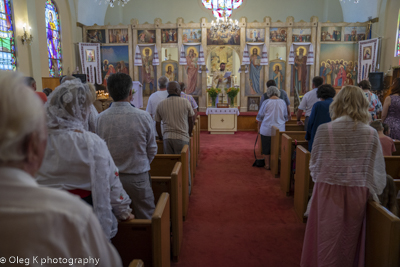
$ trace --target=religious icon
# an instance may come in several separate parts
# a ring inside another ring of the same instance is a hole
[[[177,43],[178,41],[177,37],[178,33],[177,34],[177,29],[162,29],[161,31],[162,39],[162,43]]]
[[[265,30],[263,29],[247,29],[246,32],[246,42],[264,42],[265,40]]]
[[[196,90],[198,73],[199,67],[197,61],[198,63],[198,56],[199,54],[197,49],[195,46],[191,46],[187,48],[187,56],[186,54],[187,65],[185,66],[185,70],[187,74],[187,82],[186,93],[189,94],[193,94]]]
[[[156,85],[155,84],[154,79],[155,81],[155,76],[153,62],[153,52],[151,48],[149,47],[144,47],[142,51],[142,58],[141,79],[142,77],[141,82],[143,85],[145,96],[148,96],[153,93]]]
[[[293,28],[292,31],[292,41],[295,42],[311,42],[311,28]]]
[[[345,27],[344,30],[344,41],[357,41],[357,27]]]
[[[251,53],[250,60],[250,89],[253,95],[254,94],[260,94],[262,93],[260,83],[260,79],[262,67],[260,64],[261,64],[260,48],[256,46],[252,46],[250,49]]]
[[[234,32],[236,31],[228,31],[223,33],[218,31],[219,32],[214,32],[209,29],[207,29],[207,45],[240,45],[240,31]]]
[[[168,64],[165,69],[166,70],[165,75],[169,80],[170,81],[176,81],[175,76],[174,70],[175,70],[174,66],[172,64]]]
[[[295,91],[296,91],[298,95],[304,95],[307,91],[307,67],[306,62],[307,64],[307,52],[308,52],[305,46],[298,46],[296,49],[296,54],[294,62],[294,72],[293,87]]]
[[[363,47],[363,59],[366,60],[370,60],[371,58],[371,54],[372,46],[366,46],[368,47]]]
[[[138,33],[138,42],[139,44],[150,43],[155,43],[156,41],[156,34],[155,30],[139,30]]]
[[[342,31],[341,27],[322,27],[321,30],[321,41],[327,42],[330,41],[341,41],[341,31]]]
[[[128,30],[126,29],[113,29],[109,30],[109,43],[128,43]]]
[[[248,101],[247,105],[249,113],[251,111],[257,111],[259,110],[260,102],[260,97],[248,97]]]
[[[93,49],[87,49],[86,51],[85,49],[86,55],[86,61],[89,62],[93,62],[97,61],[95,59],[95,53]]]
[[[54,20],[54,14],[52,11],[48,11],[47,17],[48,15],[47,35],[48,49],[50,53],[50,57],[54,59],[57,58],[58,55],[57,50],[58,46],[57,42],[58,38],[56,28],[56,24]]]
[[[286,42],[287,40],[287,28],[270,28],[270,41],[273,42]]]
[[[110,75],[115,73],[120,72],[127,74],[129,74],[129,50],[128,46],[101,46],[101,56],[103,60],[102,64],[103,84],[105,86],[107,86],[107,80]]]
[[[201,42],[201,29],[183,29],[183,35],[182,39],[183,43],[196,43]]]
[[[88,30],[87,33],[87,42],[90,43],[105,43],[105,30],[99,30],[95,29],[97,30]]]
[[[367,28],[365,27],[358,27],[356,28],[357,30],[357,41],[366,40],[366,34]]]
[[[275,82],[279,90],[284,88],[284,74],[282,70],[282,64],[278,63],[275,63],[273,66],[273,71],[272,76],[273,74],[273,79]]]

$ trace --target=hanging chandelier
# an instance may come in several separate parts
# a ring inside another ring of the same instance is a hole
[[[118,4],[119,7],[122,3],[122,7],[124,7],[124,5],[128,3],[131,0],[104,0],[104,1],[105,4],[111,6],[109,7],[114,7],[115,3],[119,3]],[[99,0],[99,5],[101,5],[103,1],[103,0]],[[94,1],[97,2],[97,0]]]
[[[217,17],[216,22],[212,21],[211,24],[211,29],[210,27],[211,32],[217,33],[218,32],[222,33],[231,32],[237,32],[240,28],[238,24],[240,23],[236,20],[228,19],[227,15],[222,17],[218,18]]]

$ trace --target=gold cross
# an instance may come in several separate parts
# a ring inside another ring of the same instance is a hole
[[[277,59],[279,59],[279,53],[276,54]]]

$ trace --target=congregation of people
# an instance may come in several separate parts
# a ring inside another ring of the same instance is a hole
[[[180,154],[184,145],[188,145],[193,128],[197,106],[192,96],[184,94],[185,85],[164,77],[158,79],[160,91],[153,94],[145,111],[134,107],[130,102],[134,93],[130,76],[123,73],[111,74],[107,81],[107,89],[113,101],[109,108],[99,114],[93,104],[96,99],[96,87],[72,76],[65,76],[60,79],[60,85],[53,91],[47,88],[40,92],[36,92],[36,81],[30,77],[23,77],[20,73],[0,72],[0,85],[2,93],[0,108],[0,193],[0,226],[1,236],[10,241],[0,245],[1,256],[11,256],[21,250],[21,241],[14,238],[29,236],[24,242],[24,255],[29,256],[63,257],[78,258],[88,257],[101,259],[99,266],[122,266],[121,259],[110,241],[118,233],[118,221],[128,221],[136,219],[151,219],[155,210],[155,201],[151,182],[150,165],[157,153],[156,137],[164,142],[164,154]]]
[[[384,156],[390,156],[396,151],[394,141],[400,139],[400,78],[396,78],[387,97],[382,105],[377,95],[371,92],[371,83],[365,79],[356,86],[345,86],[337,93],[331,85],[323,83],[323,78],[317,76],[312,79],[312,89],[303,96],[296,114],[297,125],[304,126],[305,138],[308,142],[308,151],[312,153],[309,165],[310,175],[314,184],[312,195],[304,216],[308,217],[300,266],[365,266],[366,209],[368,200],[372,199],[381,204],[395,215],[399,216],[396,188],[392,177],[386,174]],[[287,107],[287,95],[276,88],[272,82],[268,80],[266,93],[257,117],[266,170],[270,168],[271,143],[271,128],[275,127],[281,132],[285,132],[286,123],[291,119],[291,114]]]
[[[164,75],[158,79],[159,90],[151,95],[145,112],[130,103],[133,96],[132,78],[123,72],[108,76],[107,89],[113,101],[110,107],[100,113],[95,109],[96,90],[94,85],[71,76],[62,77],[59,86],[53,91],[47,88],[37,93],[34,78],[24,77],[18,72],[0,72],[0,87],[3,94],[0,100],[0,229],[2,237],[11,241],[0,245],[1,253],[12,256],[19,249],[22,238],[27,256],[43,256],[80,258],[84,257],[101,258],[100,266],[122,266],[121,259],[110,241],[118,233],[118,222],[140,219],[151,219],[156,207],[150,173],[150,166],[157,153],[157,140],[162,141],[164,154],[180,154],[185,145],[189,145],[198,106],[192,96],[185,93],[185,84],[169,80]],[[344,86],[338,93],[318,75],[311,80],[313,89],[304,95],[296,113],[297,125],[303,127],[311,156],[309,167],[314,186],[306,213],[308,218],[300,266],[365,266],[366,205],[369,199],[379,202],[394,214],[399,215],[393,178],[386,174],[384,156],[391,156],[395,150],[394,140],[400,140],[400,78],[396,79],[383,105],[375,94],[371,92],[371,84],[365,80],[354,86]],[[291,120],[290,100],[285,90],[276,88],[275,81],[267,81],[267,92],[263,95],[257,119],[266,169],[270,169],[272,126],[284,132],[287,121]],[[189,193],[192,185],[189,178]]]

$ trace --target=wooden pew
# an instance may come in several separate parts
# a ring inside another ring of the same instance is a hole
[[[389,175],[394,179],[396,179],[400,178],[400,156],[387,156],[383,158],[385,158],[386,172]]]
[[[291,182],[292,158],[292,154],[295,148],[295,140],[297,140],[297,145],[303,145],[308,147],[308,141],[305,140],[305,136],[304,132],[297,134],[286,132],[289,134],[283,133],[281,139],[281,158],[280,163],[281,161],[280,176],[280,183],[282,191],[288,196],[290,193]]]
[[[157,146],[157,154],[164,154],[163,141],[159,140],[156,140]]]
[[[182,150],[181,154],[157,154],[153,160],[150,166],[151,168],[150,172],[151,176],[163,176],[167,173],[171,173],[174,167],[176,162],[182,162],[182,211],[184,221],[187,215],[189,200],[189,185],[188,183],[190,178],[189,175],[189,146],[185,145]]]
[[[312,185],[312,181],[310,175],[309,164],[311,157],[311,153],[301,145],[298,145],[296,149],[296,169],[295,178],[294,201],[294,208],[298,218],[303,222],[307,221],[304,215],[306,211],[311,191]]]
[[[398,267],[400,262],[399,260],[400,242],[400,219],[384,208],[379,204],[370,200],[367,205],[366,234],[366,266],[369,267],[383,266],[388,267]]]
[[[279,130],[276,126],[272,126],[271,133],[271,146],[270,165],[271,171],[274,176],[278,175],[279,171],[279,160],[281,149],[281,137],[283,133],[290,134],[288,135],[295,134],[302,134],[304,135],[303,139],[304,139],[306,132],[304,131],[290,131],[280,132]]]
[[[198,129],[197,127],[198,135],[197,143],[198,151],[197,151],[199,155],[200,153],[200,137],[201,121],[201,116],[199,115],[197,116],[198,124]]]
[[[393,154],[392,152],[392,156],[400,156],[400,141],[394,141],[395,146],[396,150]]]
[[[193,132],[192,135],[190,138],[189,144],[190,152],[190,158],[189,156],[190,164],[191,175],[190,179],[191,178],[192,191],[193,189],[194,179],[195,173],[195,169],[194,164],[195,166],[194,153],[194,141]]]
[[[183,236],[182,193],[182,163],[177,161],[174,165],[172,172],[166,172],[159,176],[152,176],[152,186],[156,203],[163,192],[168,192],[170,196],[171,214],[170,216],[171,220],[171,229],[172,235],[171,244],[173,260],[178,262],[182,244]]]
[[[144,267],[144,264],[142,260],[133,260],[129,265],[129,267]]]
[[[124,266],[128,266],[132,260],[138,258],[142,259],[146,266],[161,267],[170,267],[170,212],[169,193],[163,193],[158,200],[154,213],[151,220],[140,219],[136,219],[126,222],[119,222],[117,235],[111,240],[113,245],[115,246],[121,257]]]

